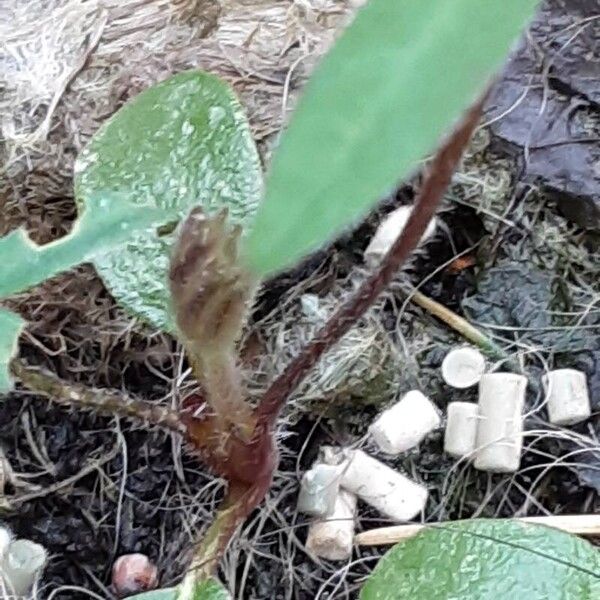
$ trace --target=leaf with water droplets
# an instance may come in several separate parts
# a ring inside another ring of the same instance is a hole
[[[591,600],[600,597],[600,552],[587,541],[552,528],[509,520],[482,519],[458,522],[444,527],[431,526],[414,537],[395,546],[380,560],[360,594],[361,600],[387,600],[393,598],[410,598],[416,600],[446,600],[453,598],[464,600],[493,600],[513,598],[532,600]]]
[[[165,210],[165,218],[160,228],[130,238],[125,246],[113,253],[94,259],[96,269],[118,301],[131,312],[158,328],[174,332],[175,324],[171,309],[167,275],[171,248],[177,223],[195,206],[200,205],[208,215],[227,207],[231,222],[244,226],[256,211],[262,192],[262,176],[259,158],[244,112],[233,92],[223,81],[207,73],[195,71],[179,74],[142,92],[123,107],[99,130],[77,160],[75,187],[78,202],[84,207],[94,192],[100,189],[127,192],[127,201],[135,204],[149,202]]]

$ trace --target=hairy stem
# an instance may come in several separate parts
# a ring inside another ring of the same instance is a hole
[[[195,552],[190,566],[183,581],[180,596],[181,600],[193,600],[191,593],[197,583],[214,575],[219,562],[236,530],[246,519],[254,509],[264,498],[271,484],[271,472],[267,476],[259,477],[253,484],[230,483],[227,496],[220,508],[216,517],[206,532]]]
[[[250,405],[245,401],[239,368],[236,362],[236,357],[234,351],[213,351],[209,350],[203,354],[197,352],[192,360],[195,366],[194,371],[205,390],[207,402],[214,411],[217,423],[217,428],[225,434],[232,424],[242,440],[250,441],[255,424]]]
[[[193,588],[192,584],[212,576],[217,568],[218,563],[237,527],[248,516],[244,508],[247,504],[246,495],[250,492],[243,487],[231,485],[226,498],[219,509],[217,515],[206,532],[202,540],[196,549],[192,561],[182,585],[182,592],[188,587]]]
[[[352,297],[348,299],[320,330],[315,337],[296,358],[292,360],[281,375],[271,384],[257,408],[258,423],[272,428],[280,411],[292,391],[296,388],[325,352],[335,344],[356,322],[374,302],[379,295],[389,283],[398,269],[416,246],[434,214],[476,126],[480,118],[483,104],[487,95],[485,93],[464,116],[454,131],[439,149],[430,165],[409,219],[404,229],[376,271],[366,279]]]
[[[56,403],[69,407],[75,406],[80,408],[97,410],[110,415],[118,415],[153,425],[185,435],[187,431],[187,427],[177,412],[161,406],[157,406],[141,400],[134,399],[124,394],[114,391],[92,389],[78,384],[67,383],[45,369],[28,365],[20,359],[13,359],[10,366],[12,374],[27,388],[34,392],[45,396]]]

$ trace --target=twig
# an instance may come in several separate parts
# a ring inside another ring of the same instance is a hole
[[[367,310],[392,279],[398,269],[417,245],[432,217],[451,179],[453,173],[463,153],[480,118],[483,104],[488,93],[485,93],[464,116],[455,130],[440,148],[432,161],[409,219],[404,229],[376,271],[366,279],[354,295],[344,303],[297,357],[291,361],[284,371],[271,385],[263,397],[257,409],[257,416],[260,425],[272,428],[282,407],[292,391],[296,388],[325,352],[341,338]]]
[[[355,546],[370,546],[394,544],[411,538],[427,528],[438,528],[452,530],[453,526],[467,521],[447,521],[449,522],[433,523],[428,525],[416,524],[400,525],[375,529],[357,534],[354,539]],[[499,522],[506,521],[513,521],[538,525],[543,525],[564,531],[568,533],[586,536],[600,536],[600,515],[567,515],[513,518],[515,519],[495,519]]]
[[[30,366],[20,359],[14,359],[11,363],[12,374],[27,388],[36,393],[44,395],[53,401],[68,407],[75,406],[86,409],[94,409],[112,415],[118,415],[130,418],[186,435],[187,427],[177,412],[162,406],[157,406],[141,400],[134,399],[122,393],[105,390],[96,390],[77,384],[67,383],[48,371],[38,367]]]
[[[500,360],[505,360],[509,358],[508,354],[491,339],[464,318],[458,315],[440,303],[428,297],[417,290],[408,291],[408,299],[438,318],[468,340],[477,345],[492,358]]]

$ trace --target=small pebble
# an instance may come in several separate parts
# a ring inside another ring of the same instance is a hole
[[[137,553],[120,556],[114,563],[112,571],[112,585],[116,593],[119,597],[124,598],[130,595],[155,589],[158,585],[157,567],[150,561],[146,555]]]
[[[47,553],[44,547],[29,540],[20,539],[11,541],[4,553],[0,567],[4,585],[15,597],[27,596],[40,576],[47,561]],[[8,598],[14,597],[9,594]]]

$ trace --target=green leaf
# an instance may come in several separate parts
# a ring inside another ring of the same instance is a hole
[[[532,12],[537,0],[370,0],[315,73],[274,157],[265,200],[260,208],[246,247],[247,260],[256,273],[262,275],[281,269],[317,247],[364,213],[374,201],[390,191],[436,143],[444,131],[483,87],[508,51],[513,40]]]
[[[208,580],[197,584],[194,589],[191,596],[184,598],[182,597],[180,587],[157,590],[147,592],[130,597],[130,600],[230,600],[230,596],[226,589],[221,584],[215,580]]]
[[[506,520],[472,520],[445,527],[432,527],[391,549],[380,561],[360,593],[361,600],[408,598],[416,600],[495,600],[509,598],[532,600],[591,600],[600,597],[600,555],[597,549],[588,542],[552,528]]]
[[[0,297],[5,297],[24,290],[56,274],[82,262],[86,262],[122,246],[130,238],[141,230],[146,230],[150,227],[164,220],[165,210],[151,205],[132,205],[124,201],[122,196],[112,193],[98,193],[91,197],[82,216],[74,225],[71,233],[53,242],[41,246],[32,242],[23,229],[17,229],[0,239]]]
[[[0,308],[0,393],[6,393],[12,389],[12,381],[10,376],[9,365],[11,360],[16,352],[18,339],[24,325],[24,321],[17,315],[7,310]]]
[[[228,592],[220,583],[213,579],[209,580],[206,580],[197,584],[196,585],[191,598],[185,598],[180,594],[177,600],[231,600],[231,596]]]
[[[151,234],[138,235],[117,251],[95,259],[94,264],[114,296],[128,309],[156,327],[172,331],[175,327],[169,304],[167,274],[174,229],[178,221],[195,205],[200,205],[209,213],[227,206],[232,222],[244,225],[255,212],[262,194],[262,175],[258,154],[243,110],[231,89],[216,77],[206,73],[194,71],[179,74],[141,93],[119,110],[97,133],[82,153],[76,166],[75,191],[80,205],[85,206],[99,189],[125,192],[124,201],[135,204],[150,202],[166,211],[165,227]]]
[[[139,594],[129,597],[130,600],[176,600],[177,596],[177,588],[164,588],[166,589],[155,590]]]

